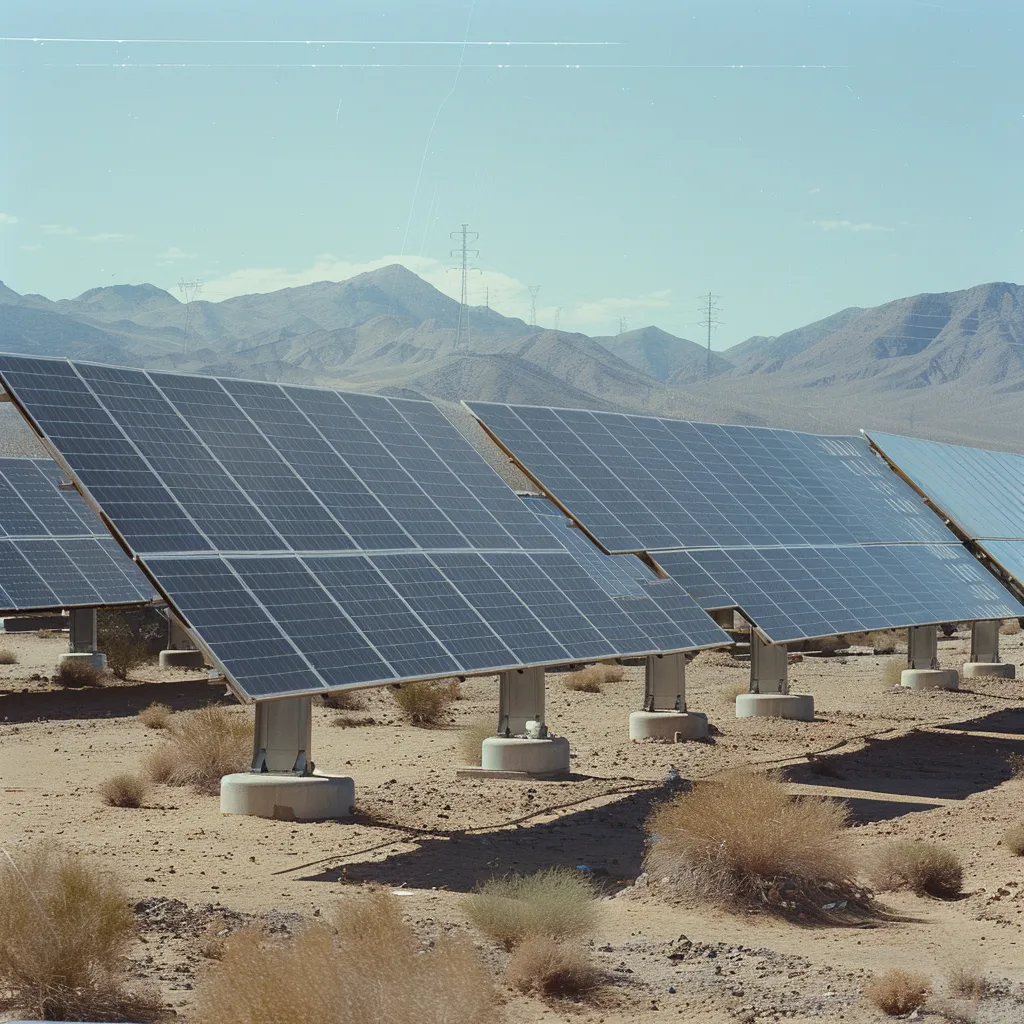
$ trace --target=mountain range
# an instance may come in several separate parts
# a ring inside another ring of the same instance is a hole
[[[468,340],[458,332],[459,304],[398,264],[339,281],[212,301],[183,302],[151,284],[106,286],[57,302],[35,294],[20,295],[0,283],[0,350],[39,355],[57,355],[117,364],[336,386],[389,394],[431,397],[450,409],[463,398],[651,413],[720,422],[763,424],[822,432],[851,432],[867,427],[1024,451],[1021,393],[1024,389],[1024,287],[1008,283],[985,284],[955,292],[917,295],[870,308],[852,307],[777,337],[754,337],[720,353],[652,326],[605,338],[545,329],[481,306],[470,309]]]

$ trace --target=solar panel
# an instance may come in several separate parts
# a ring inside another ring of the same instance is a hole
[[[724,643],[728,638],[677,585],[651,578],[624,595],[607,591],[607,570],[595,574],[595,558],[613,562],[590,544],[588,561],[563,542],[497,475],[432,403],[310,388],[2,356],[0,376],[12,398],[156,581],[167,599],[241,696],[257,699],[320,692],[327,689],[688,649]]]
[[[772,641],[779,642],[879,628],[1017,615],[1017,604],[928,511],[909,487],[876,458],[864,438],[816,435],[776,429],[703,424],[641,416],[472,402],[467,405],[498,443],[606,552],[648,552],[704,609],[740,608]]]
[[[995,451],[911,438],[872,431],[867,435],[870,441],[897,470],[952,523],[961,535],[976,543],[1024,590],[1024,455]]]
[[[0,458],[0,615],[55,609],[142,604],[157,597],[138,568],[130,561],[77,491],[62,488],[65,477],[51,459]]]

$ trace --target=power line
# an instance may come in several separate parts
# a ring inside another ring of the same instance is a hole
[[[537,326],[536,311],[536,301],[541,285],[528,285],[528,289],[531,299],[530,325]]]
[[[717,301],[720,297],[709,291],[706,296],[701,296],[701,309],[702,317],[700,324],[706,328],[707,338],[706,379],[710,381],[712,357],[711,340],[712,330],[723,323],[718,317],[721,311]]]
[[[470,327],[467,282],[467,276],[470,271],[482,272],[477,268],[469,266],[469,260],[479,258],[479,249],[468,247],[469,243],[474,242],[479,238],[479,234],[468,230],[468,224],[463,223],[459,231],[450,231],[450,239],[462,242],[459,247],[450,250],[450,257],[461,257],[461,266],[451,270],[461,270],[461,294],[457,332],[454,347],[458,351],[461,343],[465,338],[465,350],[470,351]]]

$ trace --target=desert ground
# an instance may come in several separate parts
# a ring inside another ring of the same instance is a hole
[[[156,985],[179,1019],[188,1020],[196,986],[210,966],[209,935],[254,919],[282,933],[323,912],[352,888],[379,884],[394,892],[424,942],[444,931],[470,932],[500,981],[505,954],[471,929],[460,902],[488,877],[555,866],[584,869],[599,891],[600,918],[590,948],[608,983],[594,1002],[578,1003],[527,997],[501,987],[507,1021],[619,1022],[668,1019],[704,1022],[834,1021],[869,1022],[887,1019],[864,999],[861,988],[872,974],[900,965],[929,975],[936,994],[919,1016],[926,1020],[1024,1021],[1024,862],[999,844],[1006,827],[1024,820],[1024,777],[1013,777],[1024,756],[1024,682],[989,679],[965,681],[960,692],[909,692],[886,683],[885,657],[859,647],[839,657],[805,655],[790,666],[791,689],[814,694],[818,716],[813,723],[734,718],[732,702],[749,669],[701,655],[687,669],[689,706],[707,713],[716,729],[710,743],[630,744],[626,720],[642,698],[642,668],[633,667],[599,694],[568,691],[559,673],[548,674],[548,723],[573,744],[572,779],[526,783],[459,777],[463,727],[496,714],[497,680],[469,679],[442,726],[424,729],[405,722],[389,689],[365,691],[348,727],[335,726],[339,711],[317,704],[312,755],[320,769],[355,777],[358,809],[352,820],[314,824],[221,816],[216,797],[158,785],[140,809],[105,807],[96,787],[118,771],[135,771],[164,735],[141,724],[137,712],[157,700],[179,711],[235,700],[202,676],[143,667],[126,682],[79,690],[58,690],[49,679],[67,640],[60,635],[12,634],[0,638],[18,662],[0,667],[0,844],[13,853],[41,842],[85,855],[119,875],[138,904],[139,939],[132,953],[132,976]],[[833,795],[849,804],[856,843],[866,858],[893,838],[927,839],[945,845],[961,857],[965,870],[963,898],[947,902],[897,891],[879,896],[889,914],[876,920],[822,926],[680,902],[644,872],[644,819],[685,780],[703,780],[744,766],[782,769],[794,793]],[[959,964],[984,973],[992,984],[990,997],[976,1005],[946,998],[947,976]],[[968,633],[940,639],[942,665],[956,667],[968,659]],[[1024,633],[1002,636],[1002,654],[1024,677]]]

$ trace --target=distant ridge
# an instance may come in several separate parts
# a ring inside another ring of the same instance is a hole
[[[471,309],[472,350],[455,350],[458,304],[404,267],[391,265],[339,282],[325,282],[211,302],[191,302],[186,339],[184,303],[153,284],[103,286],[55,303],[42,296],[20,295],[0,283],[0,349],[30,354],[68,356],[104,362],[292,382],[330,384],[356,390],[428,396],[449,404],[469,398],[650,413],[719,422],[766,424],[823,432],[851,432],[866,427],[1024,451],[1021,394],[1024,389],[1024,288],[1000,281],[954,292],[916,295],[869,308],[851,307],[776,337],[755,337],[712,357],[709,380],[705,347],[652,326],[601,339],[533,326],[488,308]]]

